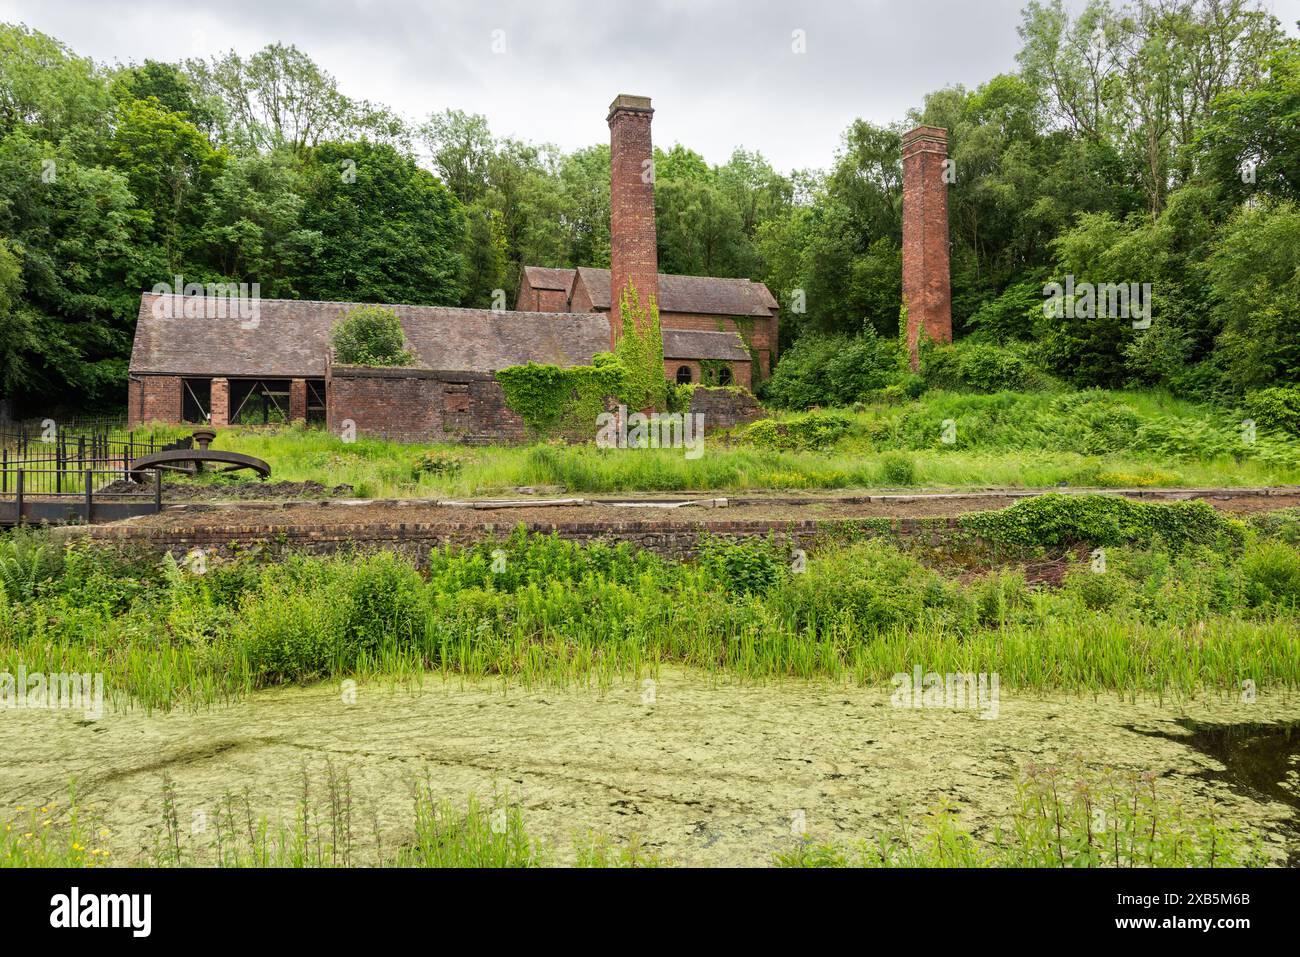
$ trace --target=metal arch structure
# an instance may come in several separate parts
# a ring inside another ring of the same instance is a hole
[[[141,481],[143,477],[142,473],[149,470],[165,470],[193,472],[208,464],[223,466],[215,470],[219,472],[231,472],[250,468],[263,480],[271,475],[270,465],[263,460],[244,454],[207,448],[195,449],[175,449],[162,451],[143,456],[133,461],[130,467],[132,480]]]

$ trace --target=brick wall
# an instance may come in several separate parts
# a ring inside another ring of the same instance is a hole
[[[689,412],[703,414],[706,432],[718,429],[728,429],[740,424],[751,422],[764,417],[766,413],[752,394],[743,390],[698,388],[693,391]]]
[[[561,290],[536,290],[537,301],[533,311],[560,313],[566,312],[568,307],[565,292]]]
[[[402,368],[398,369],[331,366],[327,375],[327,425],[332,434],[341,434],[350,419],[358,434],[411,442],[457,441],[472,444],[524,441],[525,431],[523,420],[506,405],[504,392],[491,374]]]
[[[952,342],[952,335],[947,196],[948,185],[944,177],[947,154],[947,130],[922,126],[907,133],[902,140],[903,178],[903,291],[908,312],[907,329],[910,357],[913,369],[918,366],[918,340],[922,329],[933,342]]]
[[[182,419],[182,382],[180,377],[172,376],[145,375],[129,379],[128,386],[128,427],[133,428],[152,422],[179,424]]]
[[[211,382],[210,399],[211,397],[210,423],[213,428],[225,427],[229,424],[230,414],[230,393],[229,380],[225,378],[214,378]]]
[[[700,360],[688,359],[664,359],[665,377],[675,384],[677,371],[682,365],[690,368],[692,372],[692,384],[702,384],[703,378],[703,364]],[[752,389],[752,363],[748,361],[735,361],[727,363],[732,371],[732,385],[742,386],[746,389]]]
[[[649,98],[621,95],[611,104],[608,120],[611,136],[611,347],[621,333],[620,303],[626,284],[632,281],[643,307],[651,297],[658,299],[657,257],[653,183],[651,125],[653,113]]]
[[[537,292],[530,284],[526,273],[521,272],[520,283],[514,308],[519,311],[537,311]]]
[[[969,542],[955,519],[894,519],[887,525],[869,525],[857,520],[782,520],[709,518],[698,521],[544,522],[514,523],[505,512],[497,526],[450,522],[418,522],[293,526],[251,520],[221,525],[206,519],[204,524],[160,528],[117,524],[68,528],[66,534],[135,551],[184,553],[195,546],[228,557],[260,552],[274,557],[293,552],[328,554],[341,551],[395,551],[424,566],[432,549],[447,545],[465,545],[506,536],[520,523],[531,534],[552,534],[574,542],[627,542],[670,559],[688,559],[697,556],[702,535],[736,541],[765,540],[771,536],[789,547],[813,552],[829,543],[839,543],[886,535],[936,547],[955,537]]]

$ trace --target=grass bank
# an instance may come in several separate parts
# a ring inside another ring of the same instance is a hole
[[[215,445],[263,458],[273,466],[275,480],[352,486],[359,497],[424,497],[486,495],[524,486],[557,485],[574,492],[790,490],[917,487],[941,488],[1086,486],[1091,487],[1151,487],[1300,484],[1300,442],[1291,436],[1244,430],[1237,411],[1190,403],[1157,393],[1092,391],[1059,394],[1009,393],[986,395],[932,391],[917,400],[802,415],[780,414],[766,422],[709,437],[701,457],[691,459],[672,449],[614,449],[548,444],[520,447],[407,446],[364,438],[348,444],[322,430],[287,427],[224,430]]]
[[[1080,542],[1106,546],[1103,559],[1075,551],[1059,588],[1032,587],[1014,562],[955,577],[880,539],[821,550],[806,561],[773,543],[705,543],[699,563],[675,563],[626,546],[586,545],[516,533],[501,541],[431,554],[427,572],[389,553],[320,558],[295,555],[276,565],[247,560],[126,560],[81,544],[62,549],[36,535],[12,536],[0,549],[0,672],[104,673],[107,692],[119,704],[158,708],[219,702],[277,684],[350,676],[414,680],[429,672],[478,678],[498,674],[537,683],[602,682],[649,673],[668,662],[755,678],[798,676],[882,683],[922,662],[928,671],[998,673],[1003,684],[1019,688],[1176,695],[1300,684],[1300,564],[1295,517],[1271,519],[1265,531],[1251,531],[1200,503],[1143,505],[1118,499],[1056,496],[962,519],[983,534],[1030,558]]]

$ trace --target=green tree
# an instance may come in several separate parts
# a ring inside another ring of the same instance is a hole
[[[1278,383],[1300,383],[1300,314],[1294,305],[1300,301],[1300,208],[1288,202],[1242,206],[1221,232],[1206,264],[1214,310],[1222,325],[1219,345],[1226,389],[1238,394]]]
[[[291,285],[304,299],[425,304],[456,304],[462,299],[466,221],[463,209],[448,189],[427,171],[389,145],[360,141],[352,143],[326,142],[311,150],[303,174],[303,208],[299,225],[319,237],[314,259],[301,266]]]
[[[188,251],[197,242],[205,197],[225,164],[226,155],[213,149],[205,136],[180,114],[167,111],[157,99],[127,101],[119,109],[115,133],[110,146],[114,165],[125,173],[141,213],[138,218],[141,240],[161,247],[161,264],[170,273],[179,272],[188,260]]]

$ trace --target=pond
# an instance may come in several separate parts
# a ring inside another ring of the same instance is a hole
[[[669,861],[685,865],[763,865],[793,842],[796,820],[812,838],[848,841],[870,836],[911,813],[951,800],[976,836],[988,836],[1013,803],[1015,775],[1024,765],[1064,763],[1076,754],[1092,765],[1155,772],[1160,790],[1196,807],[1217,800],[1231,818],[1262,829],[1268,854],[1279,865],[1298,858],[1297,750],[1300,697],[1262,694],[1250,702],[1215,696],[1180,702],[1097,696],[1019,694],[1003,686],[997,711],[893,707],[890,689],[788,680],[745,684],[686,669],[665,668],[653,679],[629,680],[607,689],[533,687],[426,677],[419,687],[323,684],[263,692],[237,704],[194,713],[107,713],[93,721],[76,712],[0,710],[0,808],[50,803],[66,813],[69,780],[76,780],[77,802],[107,828],[117,863],[147,862],[162,830],[164,776],[172,782],[176,819],[197,848],[222,798],[245,795],[256,812],[291,820],[305,792],[322,800],[327,774],[346,775],[359,845],[379,839],[390,848],[403,841],[417,784],[461,805],[473,793],[481,802],[517,802],[529,834],[554,846],[560,864],[585,833],[639,840]]]

